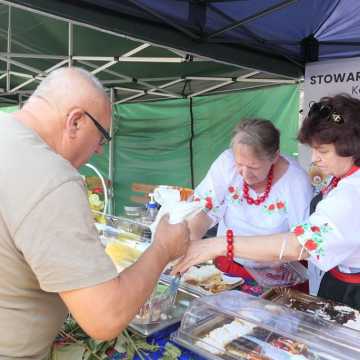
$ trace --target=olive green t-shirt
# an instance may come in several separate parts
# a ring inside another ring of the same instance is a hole
[[[47,356],[51,345],[67,314],[67,310],[58,293],[64,291],[94,286],[117,276],[116,270],[111,261],[104,252],[98,237],[90,211],[86,192],[80,174],[69,162],[56,153],[33,131],[9,115],[0,116],[0,315],[0,359],[42,359]]]

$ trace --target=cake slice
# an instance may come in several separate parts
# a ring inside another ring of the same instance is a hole
[[[215,282],[216,281],[221,282],[222,278],[221,273],[214,265],[204,265],[200,267],[191,266],[189,269],[183,276],[183,281],[193,285],[204,285]]]

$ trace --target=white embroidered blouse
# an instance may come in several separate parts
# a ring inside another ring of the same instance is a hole
[[[224,235],[229,227],[234,231],[234,235],[263,235],[289,231],[292,227],[308,218],[310,201],[312,196],[312,188],[307,174],[293,158],[283,156],[289,163],[288,169],[282,177],[272,185],[268,198],[260,205],[249,205],[244,198],[242,190],[243,186],[243,179],[237,170],[233,152],[229,149],[223,152],[214,162],[205,177],[195,190],[195,199],[206,199],[209,210],[208,215],[213,221],[213,225],[218,224],[218,235]],[[250,188],[249,195],[253,198],[259,196]]]
[[[360,171],[358,171],[343,179],[338,183],[337,187],[330,191],[318,204],[316,210],[307,221],[293,228],[292,230],[306,250],[311,256],[310,261],[323,271],[327,271],[339,265],[339,270],[346,273],[360,272],[360,221],[358,217],[360,214]]]

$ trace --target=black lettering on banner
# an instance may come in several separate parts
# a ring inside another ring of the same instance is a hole
[[[329,83],[332,82],[332,75],[330,74],[326,74],[324,77],[324,81],[325,83]]]
[[[352,72],[346,73],[347,72],[339,73],[335,73],[319,74],[310,76],[310,84],[313,85],[325,83],[328,84],[332,82],[338,83],[339,82],[351,82],[360,81],[360,71],[356,72]],[[353,91],[358,91],[357,88],[359,86],[355,86]],[[359,90],[360,91],[360,87]],[[359,93],[360,96],[360,92]]]
[[[346,73],[337,73],[339,74],[334,74],[334,78],[335,82],[343,82],[345,78]],[[360,76],[360,73],[359,74]]]
[[[351,72],[348,74],[347,81],[355,81],[354,76],[355,75]]]
[[[353,86],[352,87],[352,95],[359,95],[359,85],[355,85]]]

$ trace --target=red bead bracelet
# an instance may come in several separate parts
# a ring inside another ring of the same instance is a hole
[[[226,233],[227,249],[227,257],[229,260],[233,260],[234,254],[233,235],[233,231],[230,229],[228,229]]]

